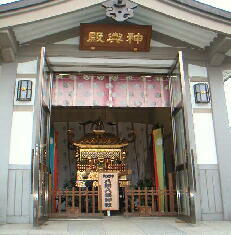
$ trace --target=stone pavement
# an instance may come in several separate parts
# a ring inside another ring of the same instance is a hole
[[[133,217],[126,218],[124,217],[106,217],[103,219],[98,219],[92,220],[88,219],[68,221],[49,221],[40,227],[35,229],[32,225],[26,224],[14,224],[0,225],[0,234],[29,235],[35,235],[44,234],[49,235],[53,234],[58,235],[128,235],[196,235],[231,235],[231,222],[227,221],[223,221],[201,222],[196,225],[187,224],[179,221],[174,218]]]

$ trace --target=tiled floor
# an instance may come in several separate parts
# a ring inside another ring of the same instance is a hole
[[[186,224],[179,221],[174,218],[154,218],[148,217],[144,218],[138,217],[129,218],[121,217],[106,217],[103,219],[93,220],[58,221],[49,221],[45,223],[45,224],[38,228],[33,228],[32,225],[26,224],[14,224],[0,225],[0,234],[18,234],[27,234],[25,235],[34,234],[42,234],[69,235],[73,234],[78,235],[148,235],[186,235],[184,234],[193,235],[231,235],[231,222],[218,221],[216,222],[201,222],[195,225]]]

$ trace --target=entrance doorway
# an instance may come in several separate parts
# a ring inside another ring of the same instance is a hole
[[[52,164],[52,153],[58,148],[56,143],[53,147],[49,137],[53,127],[53,140],[55,140],[55,125],[61,121],[66,127],[66,134],[71,131],[70,124],[74,122],[76,126],[85,124],[99,119],[117,137],[121,126],[121,133],[128,137],[128,141],[134,142],[130,146],[131,157],[127,159],[127,166],[131,168],[131,173],[127,177],[128,184],[122,190],[119,195],[122,208],[120,212],[126,215],[168,215],[176,215],[176,212],[180,217],[195,222],[194,195],[195,187],[194,164],[192,160],[192,150],[190,146],[189,129],[184,126],[188,121],[187,116],[188,104],[185,100],[185,76],[179,70],[183,71],[182,58],[182,53],[179,53],[179,58],[168,75],[162,75],[165,82],[170,83],[170,94],[165,91],[162,81],[161,95],[154,96],[151,105],[147,88],[147,80],[154,75],[142,75],[142,85],[134,83],[130,75],[126,75],[126,81],[119,85],[124,86],[126,93],[121,100],[117,99],[111,85],[119,77],[114,73],[105,85],[102,78],[99,74],[96,85],[93,78],[86,74],[85,81],[90,85],[88,89],[83,89],[74,80],[73,85],[75,89],[73,91],[69,90],[68,82],[64,82],[67,93],[63,94],[65,99],[61,101],[66,104],[58,107],[57,102],[60,102],[52,89],[54,105],[56,101],[56,106],[51,109],[51,83],[57,87],[57,83],[51,81],[52,76],[44,76],[44,74],[53,74],[45,68],[44,63],[40,63],[40,73],[38,85],[40,84],[40,98],[37,93],[36,99],[40,99],[37,110],[40,118],[34,121],[37,128],[34,132],[39,134],[35,140],[35,151],[33,165],[33,191],[37,193],[34,202],[34,222],[38,223],[50,215],[58,212],[63,215],[83,214],[82,210],[86,211],[89,216],[89,208],[94,215],[98,213],[102,215],[100,208],[99,192],[92,187],[88,189],[80,187],[70,189],[73,172],[77,170],[70,157],[70,152],[77,152],[70,146],[70,136],[63,140],[67,148],[66,155],[66,160],[63,170],[69,169],[69,182],[58,174],[66,174],[55,171],[55,163],[58,167],[57,159],[64,160],[60,158],[53,158]],[[89,93],[89,89],[93,89],[101,86],[108,88],[105,100],[105,94],[97,92],[97,100],[94,104],[94,95]],[[144,90],[140,100],[136,100],[138,87]],[[41,121],[42,108],[46,110],[46,123]],[[152,112],[159,112],[160,122],[156,122],[153,118],[158,117]],[[85,90],[86,96],[81,98],[78,94]],[[158,160],[157,151],[161,152],[162,159]],[[69,79],[73,80],[73,73],[68,73]],[[161,101],[158,108],[156,101],[159,97]],[[134,90],[133,95],[129,92],[132,86]],[[160,131],[155,137],[154,129]],[[52,125],[50,129],[50,114],[52,118]],[[73,181],[76,187],[78,178]],[[83,133],[89,128],[84,126]],[[98,107],[93,107],[87,103],[93,104]],[[48,137],[43,139],[42,133]],[[58,73],[62,76],[66,76],[67,74]],[[165,146],[168,138],[170,143]],[[135,105],[130,107],[131,101]],[[168,121],[162,123],[167,117]],[[108,122],[114,125],[108,126]],[[45,54],[41,54],[43,59]],[[170,101],[169,108],[167,103]]]
[[[173,147],[173,140],[171,122],[171,113],[169,107],[161,108],[119,108],[97,107],[53,107],[52,112],[51,124],[52,128],[51,135],[54,136],[54,151],[52,156],[50,155],[52,162],[56,163],[52,170],[53,174],[53,203],[52,216],[66,216],[102,215],[98,209],[97,203],[99,195],[93,195],[92,189],[98,193],[97,180],[93,176],[98,169],[95,170],[95,166],[100,163],[96,158],[92,164],[91,160],[87,162],[82,162],[79,168],[76,156],[76,150],[72,144],[87,138],[88,135],[94,131],[96,127],[94,123],[96,119],[102,121],[102,128],[106,134],[117,137],[128,142],[126,149],[126,158],[123,163],[118,159],[112,161],[108,158],[103,161],[104,167],[100,171],[109,172],[114,171],[120,174],[124,174],[120,181],[119,210],[111,213],[113,215],[149,216],[154,215],[173,215],[177,215],[176,193],[175,186],[175,173]],[[83,179],[82,174],[87,175],[88,169],[90,177]],[[82,199],[77,195],[81,189]],[[75,213],[71,213],[67,210],[75,211]],[[93,206],[93,196],[95,202]],[[70,196],[74,194],[73,198]],[[109,166],[107,166],[109,160]]]

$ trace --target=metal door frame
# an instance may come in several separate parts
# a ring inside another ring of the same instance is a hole
[[[186,91],[185,79],[186,79],[184,70],[183,61],[183,55],[182,51],[178,51],[178,56],[175,63],[172,67],[169,73],[169,77],[170,76],[177,64],[178,62],[180,67],[181,87],[182,103],[183,109],[182,107],[183,112],[185,131],[185,137],[187,149],[187,155],[190,160],[187,164],[188,165],[192,167],[192,173],[188,175],[190,191],[189,192],[189,201],[190,215],[192,215],[192,217],[185,216],[183,215],[179,215],[179,218],[191,223],[196,223],[195,208],[195,196],[196,188],[195,171],[194,166],[195,168],[194,161],[194,156],[195,152],[193,148],[192,148],[190,144],[189,131],[193,131],[191,130],[187,130],[186,125],[189,122],[187,113],[185,109],[188,105],[188,104],[185,98],[187,96]],[[170,95],[172,95],[172,90],[170,85]],[[173,140],[175,144],[174,134],[175,135],[174,133],[173,133]],[[173,130],[174,132],[174,124],[173,126]],[[174,156],[175,154],[175,149],[174,151]]]
[[[31,174],[32,174],[31,178],[32,180],[31,185],[31,189],[33,197],[33,225],[37,226],[47,220],[48,216],[49,208],[48,196],[49,184],[48,186],[49,181],[45,182],[45,202],[44,207],[45,211],[45,215],[40,215],[39,201],[40,201],[39,193],[40,179],[40,170],[41,166],[40,159],[40,151],[41,135],[42,127],[41,129],[42,122],[41,124],[43,112],[45,112],[47,116],[46,140],[47,138],[47,157],[49,157],[49,139],[50,125],[51,103],[51,98],[52,84],[53,72],[47,63],[45,51],[45,47],[42,47],[38,61],[37,70],[38,71],[37,75],[35,95],[34,112],[33,138],[32,157],[32,170]],[[48,74],[49,79],[48,86],[49,84],[48,97],[48,104],[45,104],[43,100],[43,90],[44,86],[43,75],[45,66],[47,66],[49,71]],[[49,179],[49,173],[46,177],[46,179]]]
[[[196,222],[195,202],[196,182],[195,172],[194,157],[194,152],[191,144],[190,143],[190,137],[189,132],[193,130],[187,129],[189,121],[187,111],[188,105],[186,98],[187,94],[186,93],[186,87],[185,80],[186,78],[184,69],[183,52],[179,50],[178,55],[175,63],[172,67],[169,74],[170,82],[169,84],[170,88],[170,98],[171,108],[172,128],[173,132],[174,154],[176,158],[176,134],[174,117],[181,109],[183,113],[184,132],[184,136],[186,148],[185,158],[186,156],[186,162],[183,166],[187,172],[188,188],[188,192],[186,192],[188,195],[188,204],[190,215],[178,214],[179,218],[184,220],[187,222],[195,224]],[[179,62],[179,71],[181,91],[181,102],[179,103],[179,107],[174,108],[173,103],[173,90],[171,80],[171,76],[176,67]],[[178,179],[177,174],[178,170],[175,164],[176,177],[176,181],[177,199],[178,210],[180,208],[179,203],[180,198],[179,197],[180,195],[178,187]]]

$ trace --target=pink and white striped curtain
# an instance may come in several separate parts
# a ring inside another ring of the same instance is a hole
[[[132,75],[116,74],[112,75],[106,74],[81,74],[79,75],[57,75],[54,80],[53,89],[53,95],[52,104],[55,106],[97,106],[120,107],[169,107],[169,82],[167,78],[163,76],[156,75],[148,76]]]

